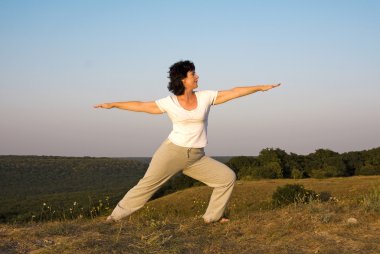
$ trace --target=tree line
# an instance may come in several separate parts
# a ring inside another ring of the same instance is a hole
[[[293,178],[297,179],[304,178],[316,178],[339,177],[345,177],[357,175],[376,175],[380,174],[380,147],[368,150],[348,152],[341,154],[328,149],[319,149],[308,155],[298,155],[294,153],[289,154],[278,148],[275,149],[271,148],[263,149],[258,156],[254,157],[250,156],[240,156],[231,158],[226,164],[235,171],[238,179],[248,179],[267,178],[271,179],[282,178]]]

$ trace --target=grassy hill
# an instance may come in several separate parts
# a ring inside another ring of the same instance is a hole
[[[42,221],[48,219],[59,219],[63,217],[76,217],[80,215],[91,217],[108,212],[108,208],[116,204],[130,188],[134,186],[145,173],[151,158],[146,157],[124,158],[65,157],[55,156],[0,156],[0,223],[9,222],[25,222],[33,220]],[[182,177],[174,177],[156,193],[155,198],[192,185],[195,181]],[[217,157],[222,161],[230,157]]]
[[[142,162],[124,159],[81,157],[37,156],[0,156],[0,222],[23,221],[30,221],[33,216],[40,216],[42,211],[44,202],[51,209],[55,210],[54,216],[58,217],[63,214],[67,214],[69,209],[75,202],[84,207],[88,211],[88,206],[96,206],[99,200],[103,200],[107,197],[110,203],[117,202],[125,192],[138,182],[145,172],[148,165]]]
[[[380,176],[367,176],[363,177],[292,180],[288,179],[251,181],[238,181],[229,206],[230,222],[225,224],[215,223],[208,225],[203,223],[200,217],[206,208],[211,189],[205,186],[195,187],[174,193],[149,202],[144,208],[119,223],[110,225],[104,223],[105,216],[92,219],[82,219],[18,225],[4,224],[0,226],[0,253],[380,253]],[[328,191],[334,197],[328,202],[313,201],[307,204],[296,203],[283,207],[274,208],[270,205],[272,193],[279,187],[289,183],[297,183],[317,192]]]

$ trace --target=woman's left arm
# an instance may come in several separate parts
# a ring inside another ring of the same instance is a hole
[[[277,87],[281,85],[281,83],[278,84],[268,85],[248,86],[244,87],[236,87],[229,90],[221,91],[219,91],[215,101],[214,105],[221,104],[231,100],[234,99],[254,93],[260,91],[266,91]]]

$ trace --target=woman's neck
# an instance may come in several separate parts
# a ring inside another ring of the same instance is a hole
[[[192,90],[190,91],[185,91],[185,93],[179,96],[177,96],[177,100],[181,107],[188,111],[193,110],[197,108],[198,104],[197,98],[194,92]]]
[[[188,101],[192,99],[194,95],[194,91],[192,90],[185,90],[184,94],[183,94],[179,96],[176,96],[179,98],[183,100]]]

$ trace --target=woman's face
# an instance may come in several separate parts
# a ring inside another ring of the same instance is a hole
[[[191,71],[187,72],[187,77],[182,80],[183,83],[186,89],[196,89],[198,86],[198,81],[199,77],[196,73],[195,71]]]

